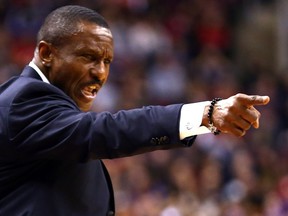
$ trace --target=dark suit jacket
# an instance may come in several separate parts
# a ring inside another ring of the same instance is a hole
[[[114,198],[110,178],[101,160],[127,156],[160,149],[190,146],[195,137],[184,142],[179,140],[178,124],[181,105],[159,106],[152,106],[126,111],[121,111],[115,114],[104,112],[100,113],[90,112],[81,112],[74,102],[63,92],[55,86],[43,82],[38,75],[31,67],[27,66],[19,77],[12,78],[0,87],[0,216],[95,216],[114,215]]]

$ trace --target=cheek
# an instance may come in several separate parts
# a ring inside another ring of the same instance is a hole
[[[52,78],[51,80],[51,84],[56,86],[62,90],[67,94],[70,96],[71,96],[72,89],[75,84],[74,85],[76,78],[72,75],[73,74],[67,71],[61,70],[59,71],[56,72],[58,73],[54,73]]]
[[[80,84],[82,80],[85,80],[85,67],[75,58],[69,58],[68,55],[65,59],[60,57],[54,62],[53,66],[53,70],[51,73],[51,78],[52,82],[51,83],[61,89],[67,94],[71,97],[75,97],[75,96],[79,90],[77,88]]]
[[[81,79],[81,73],[82,75],[81,68],[80,66],[72,62],[70,62],[64,61],[66,62],[62,62],[61,67],[60,65],[57,69],[57,74],[54,75],[57,76],[57,79],[62,82],[63,85],[66,84],[72,85],[72,83],[77,81],[77,80]]]

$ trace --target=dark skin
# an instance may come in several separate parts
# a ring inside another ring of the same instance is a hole
[[[110,64],[113,58],[113,37],[110,30],[99,26],[93,23],[82,22],[78,24],[79,31],[67,39],[61,47],[56,47],[45,41],[39,41],[33,60],[51,83],[61,89],[74,100],[82,111],[89,111],[98,92],[107,80],[110,68]],[[259,123],[260,113],[254,106],[269,104],[270,98],[267,96],[251,95],[241,94],[237,94],[226,99],[219,101],[215,106],[213,114],[213,123],[221,132],[231,134],[238,136],[243,136],[250,127],[259,128]],[[208,126],[208,112],[209,106],[206,106],[204,112],[201,125]]]
[[[77,34],[75,34],[69,38],[67,38],[67,42],[60,47],[55,47],[45,41],[40,41],[38,45],[38,52],[36,51],[34,58],[34,62],[46,76],[50,83],[60,88],[73,99],[82,111],[88,111],[91,107],[94,100],[98,92],[107,80],[109,73],[110,67],[113,57],[113,38],[110,30],[91,23],[80,23],[78,26],[79,30]]]

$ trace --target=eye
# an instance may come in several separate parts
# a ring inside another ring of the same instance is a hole
[[[108,65],[111,64],[112,60],[107,58],[108,59],[104,59],[104,63]]]
[[[83,55],[82,56],[82,57],[89,61],[95,61],[96,58],[94,58],[96,57],[90,54],[85,54]]]

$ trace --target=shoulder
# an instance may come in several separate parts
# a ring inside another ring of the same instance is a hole
[[[19,76],[11,79],[5,83],[0,87],[0,101],[8,106],[9,106],[21,103],[45,103],[51,101],[62,101],[62,103],[66,103],[72,105],[73,107],[76,106],[72,99],[68,96],[60,89],[52,85],[36,79],[28,77]]]

